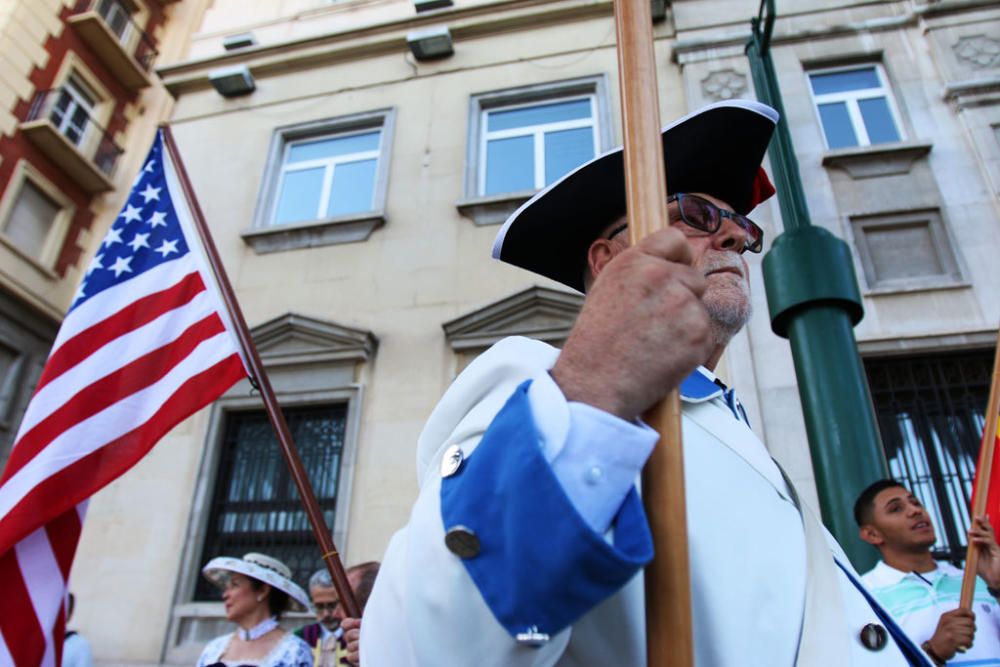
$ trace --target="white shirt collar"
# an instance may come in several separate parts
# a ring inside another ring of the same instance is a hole
[[[876,565],[865,577],[866,583],[872,588],[880,588],[897,584],[908,575],[917,578],[917,573],[898,570],[888,565],[881,559]],[[936,562],[936,569],[931,571],[919,573],[924,579],[934,580],[942,575],[961,575],[962,571],[947,562]]]

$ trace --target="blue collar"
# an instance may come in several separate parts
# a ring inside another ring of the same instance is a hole
[[[703,402],[723,394],[723,388],[714,382],[714,378],[710,376],[708,371],[700,367],[693,371],[690,375],[681,382],[679,390],[682,399],[691,402]]]

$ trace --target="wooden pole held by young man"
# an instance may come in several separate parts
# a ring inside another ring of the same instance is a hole
[[[646,421],[660,433],[660,439],[642,473],[642,496],[654,543],[655,559],[645,570],[647,665],[651,667],[689,667],[694,664],[682,443],[681,438],[681,412],[679,394],[674,389],[667,398],[647,413]],[[666,182],[661,135],[650,2],[646,0],[614,0],[615,11],[624,138],[624,155],[630,240],[633,245],[649,234],[668,226]]]
[[[1000,414],[1000,330],[998,333],[992,379],[985,416],[985,424],[978,461],[971,516],[974,518],[985,513],[989,492],[997,431],[998,412]],[[960,608],[971,610],[973,596],[977,575],[979,549],[970,541],[967,548],[967,553],[960,598]]]
[[[183,192],[192,212],[195,226],[201,239],[207,260],[214,274],[244,357],[250,367],[251,379],[260,392],[284,458],[296,487],[337,593],[348,617],[361,618],[361,610],[356,600],[327,526],[281,410],[218,253],[169,127],[162,125],[164,145],[174,164]]]

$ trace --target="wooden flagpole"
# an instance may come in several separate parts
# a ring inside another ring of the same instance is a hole
[[[988,493],[990,483],[997,431],[998,412],[1000,414],[1000,329],[998,333],[992,379],[985,416],[985,425],[977,467],[977,475],[973,495],[974,501],[970,516],[975,517],[985,513]],[[960,608],[971,610],[972,601],[976,579],[979,553],[977,548],[970,541],[967,547],[967,553],[960,598]]]
[[[646,421],[660,433],[660,439],[643,471],[642,495],[654,542],[655,559],[645,570],[647,666],[652,667],[689,667],[694,665],[683,461],[680,400],[676,390],[646,414]],[[650,2],[646,0],[614,0],[624,138],[624,155],[630,238],[633,245],[645,236],[668,226],[667,193],[661,135]]]
[[[185,197],[190,208],[209,263],[214,274],[240,346],[250,367],[251,379],[260,391],[268,415],[280,445],[281,451],[297,489],[341,603],[349,617],[361,618],[361,610],[350,586],[342,563],[331,536],[279,405],[218,253],[169,127],[165,123],[162,127],[164,144],[173,162]]]

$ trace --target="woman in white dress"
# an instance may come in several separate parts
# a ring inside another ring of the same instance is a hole
[[[241,559],[229,557],[217,557],[208,562],[201,572],[221,589],[227,618],[238,626],[236,631],[213,639],[202,652],[196,667],[312,667],[312,656],[309,646],[301,639],[281,628],[278,623],[282,613],[289,610],[299,611],[308,609],[309,601],[304,591],[292,581],[290,569],[279,560],[257,553],[248,553]]]

